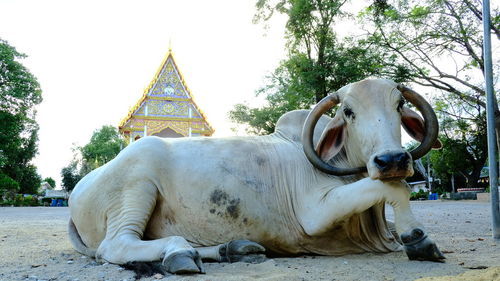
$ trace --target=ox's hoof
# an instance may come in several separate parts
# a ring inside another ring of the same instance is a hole
[[[173,274],[186,274],[205,273],[202,264],[201,259],[197,251],[185,251],[177,252],[167,257],[163,260],[163,264],[166,270],[167,271]]]
[[[416,228],[411,231],[401,234],[401,239],[403,243],[405,251],[407,255],[410,260],[430,261],[439,262],[444,262],[445,257],[440,251],[436,245],[424,232],[424,231],[418,228]]]
[[[263,253],[265,252],[265,248],[259,244],[248,240],[234,240],[229,242],[222,245],[219,249],[219,253],[221,257],[221,262],[240,262],[257,263],[261,263],[267,259]]]

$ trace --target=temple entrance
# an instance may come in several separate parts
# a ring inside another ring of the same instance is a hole
[[[184,136],[176,132],[170,128],[166,128],[161,131],[157,133],[153,134],[153,136],[156,136],[164,138],[179,138]]]

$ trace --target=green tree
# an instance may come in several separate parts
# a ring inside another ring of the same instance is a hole
[[[376,0],[363,14],[364,19],[368,21],[367,29],[370,34],[368,41],[393,57],[393,70],[396,66],[408,73],[408,79],[416,84],[436,89],[452,96],[457,100],[467,103],[473,108],[481,107],[483,112],[486,108],[484,82],[484,58],[482,54],[483,45],[481,1],[459,0]],[[497,9],[492,13],[492,22],[489,30],[493,35],[492,40],[500,41],[500,13]],[[495,101],[496,131],[500,136],[500,112]],[[498,58],[494,65],[494,70],[497,74],[500,66]],[[494,83],[494,90],[498,95],[498,83]]]
[[[466,187],[472,188],[477,186],[481,171],[485,164],[487,156],[486,115],[484,110],[480,107],[471,105],[458,99],[454,95],[448,94],[436,102],[436,110],[441,121],[441,140],[443,144],[443,149],[431,153],[431,161],[433,168],[445,182],[449,182],[449,176],[462,177],[465,179]]]
[[[62,181],[62,185],[66,190],[70,191],[73,189],[80,179],[93,170],[103,165],[113,159],[125,145],[125,142],[115,127],[109,125],[105,125],[99,129],[94,131],[89,143],[81,147],[77,147],[73,148],[74,157],[69,164],[61,170]]]
[[[440,124],[441,133],[440,140],[443,146],[440,150],[433,150],[429,153],[429,157],[425,157],[421,159],[424,167],[427,167],[429,159],[432,169],[432,177],[440,179],[442,188],[447,191],[451,191],[451,177],[453,176],[455,180],[455,188],[462,188],[466,187],[473,188],[478,187],[478,182],[482,168],[484,167],[487,157],[486,115],[484,110],[480,107],[472,105],[462,100],[451,94],[449,94],[436,98],[434,105]],[[412,141],[406,148],[409,150],[414,149],[418,144]],[[421,175],[418,173],[407,181],[421,180]]]
[[[56,183],[54,179],[50,177],[47,177],[43,179],[43,182],[45,182],[49,184],[52,188],[55,188],[56,187]]]
[[[36,113],[35,106],[42,101],[41,90],[36,78],[19,61],[27,56],[19,52],[5,41],[0,39],[0,152],[0,173],[18,183],[20,193],[36,193],[41,181],[36,169],[30,162],[37,153],[38,131],[38,125],[35,120]]]
[[[248,125],[248,132],[256,134],[267,134],[273,132],[276,121],[284,113],[290,110],[308,108],[330,93],[349,83],[371,76],[383,76],[387,73],[397,73],[393,71],[386,71],[384,62],[386,57],[376,49],[367,44],[367,41],[350,38],[339,39],[334,27],[337,20],[349,15],[342,10],[347,1],[329,0],[281,0],[277,1],[267,0],[258,0],[255,22],[267,22],[276,12],[288,16],[286,31],[288,58],[282,61],[277,69],[267,78],[266,85],[257,91],[257,95],[266,95],[267,105],[261,108],[251,108],[245,104],[237,104],[229,114],[230,119],[237,123]],[[396,80],[400,77],[394,76]]]
[[[62,186],[65,190],[70,191],[72,191],[78,182],[81,180],[82,176],[81,176],[77,167],[77,163],[76,161],[72,161],[68,166],[64,167],[61,171],[62,182]]]
[[[7,199],[11,199],[15,197],[15,195],[19,190],[19,183],[14,180],[8,176],[4,174],[0,174],[0,198],[1,200],[3,196]]]
[[[80,148],[83,163],[84,175],[94,169],[103,165],[113,159],[126,144],[116,128],[110,125],[106,125],[95,131],[92,136],[89,143]]]
[[[14,115],[21,114],[29,118],[34,119],[35,115],[34,107],[42,101],[41,90],[36,78],[30,73],[28,69],[21,64],[19,61],[27,56],[19,52],[5,41],[0,38],[0,110],[8,112]]]

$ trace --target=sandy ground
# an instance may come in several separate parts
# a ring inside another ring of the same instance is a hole
[[[440,263],[409,261],[403,252],[384,254],[366,254],[335,257],[306,256],[291,258],[275,258],[259,264],[236,263],[232,264],[205,263],[206,275],[179,276],[167,275],[140,279],[143,280],[325,280],[414,280],[419,278],[441,276],[454,276],[445,278],[428,278],[424,280],[500,280],[500,241],[494,241],[491,237],[491,219],[490,204],[471,201],[442,202],[436,201],[412,202],[412,208],[417,218],[422,222],[447,258],[446,263]],[[134,280],[134,274],[115,265],[97,263],[92,259],[81,255],[73,250],[67,238],[66,227],[69,214],[68,208],[33,207],[29,208],[8,208],[0,208],[0,280]],[[389,209],[387,217],[393,216]]]

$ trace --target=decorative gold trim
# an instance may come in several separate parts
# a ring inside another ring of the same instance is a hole
[[[168,128],[181,135],[184,137],[188,137],[187,136],[186,132],[185,132],[180,129],[173,126],[169,126],[167,123],[166,125],[161,127],[158,129],[151,132],[151,135],[153,135],[157,133],[159,133],[164,130]]]
[[[183,101],[190,102],[193,100],[189,98],[184,98],[166,97],[159,97],[149,96],[148,99],[153,100],[170,101]]]
[[[153,116],[134,115],[132,115],[132,117],[136,117],[145,120],[161,120],[184,121],[198,121],[196,122],[205,121],[201,118],[197,118],[179,117],[171,117]]]
[[[142,128],[127,128],[126,131],[130,133],[135,132],[142,132],[145,130]],[[206,135],[210,133],[212,133],[208,130],[192,130],[192,133],[196,133]],[[175,131],[180,134],[184,135],[181,131],[174,128],[173,128],[167,124],[165,127],[165,128],[162,128],[160,131],[164,129],[167,128],[169,128]],[[159,132],[155,132],[151,134],[158,133]]]
[[[132,128],[128,127],[127,126],[126,131],[135,132],[143,132],[144,130],[144,128],[134,128],[136,127]]]
[[[143,103],[147,98],[153,99],[170,100],[174,100],[177,98],[168,98],[148,97],[147,95],[157,81],[161,72],[168,60],[170,56],[177,72],[180,78],[180,81],[191,99],[186,99],[193,104],[194,108],[199,112],[203,120],[206,124],[209,130],[208,130],[212,135],[215,131],[208,121],[204,113],[197,105],[194,99],[194,97],[191,91],[188,87],[183,75],[176,62],[174,58],[173,53],[170,47],[152,80],[146,88],[143,93],[142,97],[138,101],[129,111],[126,117],[122,119],[119,125],[119,130],[121,130],[133,116],[133,114]],[[175,120],[174,118],[169,120]]]
[[[192,133],[196,133],[205,135],[210,132],[206,130],[192,130]]]

